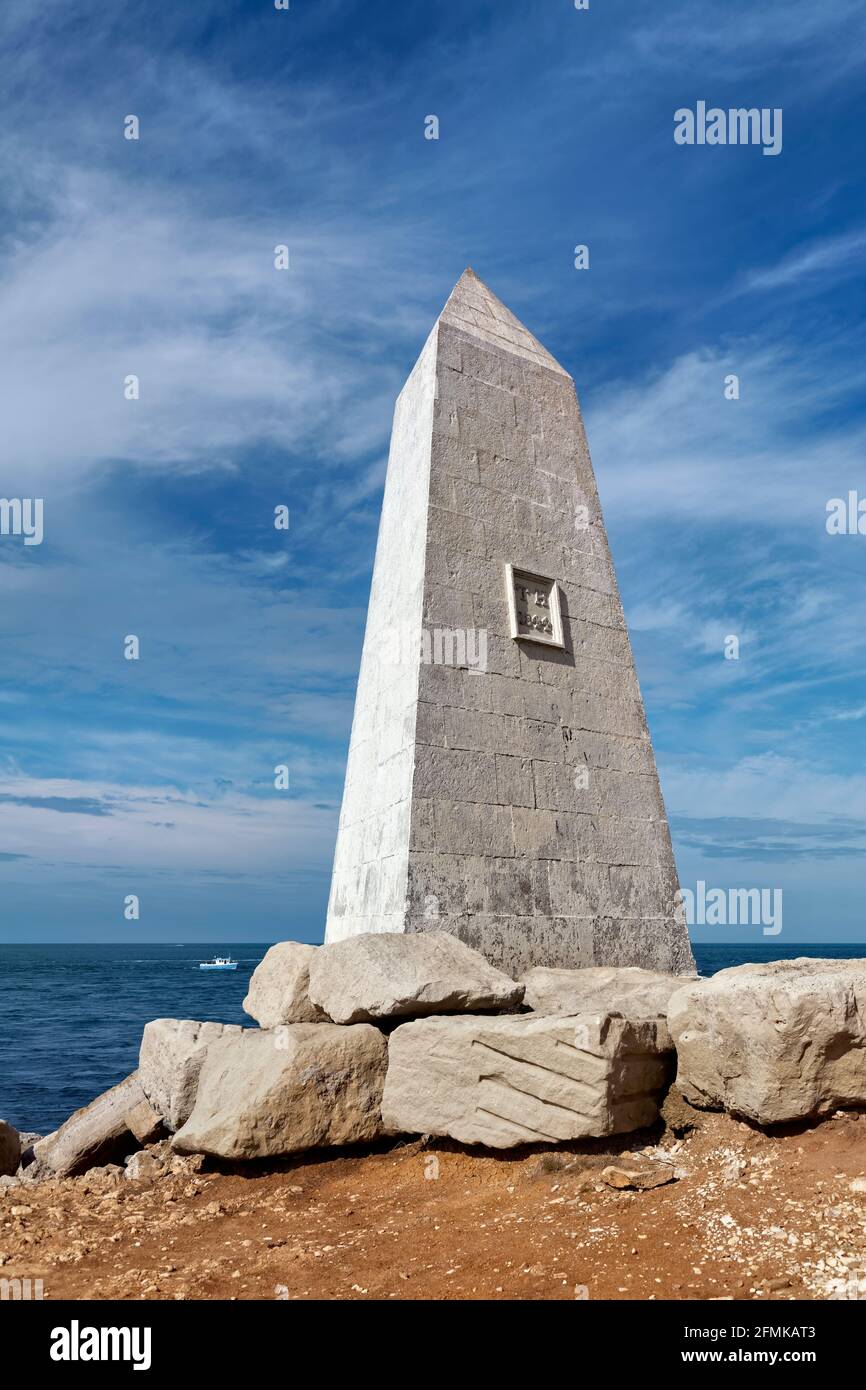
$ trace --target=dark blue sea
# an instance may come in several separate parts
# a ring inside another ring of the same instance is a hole
[[[198,944],[189,947],[170,944],[118,945],[0,945],[0,1116],[20,1129],[48,1133],[72,1113],[136,1068],[143,1024],[155,1017],[173,1017],[255,1025],[241,1008],[251,974],[268,949],[268,944]],[[239,964],[236,972],[202,972],[198,963],[217,955],[230,954]]]
[[[268,947],[262,944],[211,945],[0,945],[0,1116],[20,1129],[48,1133],[79,1107],[135,1070],[142,1028],[150,1018],[170,1017],[252,1024],[241,1008],[250,976]],[[782,959],[802,955],[849,958],[866,955],[866,945],[732,943],[693,946],[701,975],[746,962]],[[239,963],[236,973],[201,972],[198,962],[229,951]]]

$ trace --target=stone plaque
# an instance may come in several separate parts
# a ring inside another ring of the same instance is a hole
[[[559,589],[555,580],[515,568],[510,564],[506,564],[506,585],[512,638],[524,639],[564,648]]]

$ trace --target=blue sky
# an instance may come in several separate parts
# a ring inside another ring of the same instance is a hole
[[[0,536],[0,940],[319,940],[323,921],[394,399],[455,280],[469,263],[572,373],[579,390],[684,884],[783,888],[785,941],[865,939],[866,536],[826,534],[826,500],[866,489],[864,387],[866,45],[862,10],[841,0],[605,2],[452,0],[443,6],[296,0],[282,13],[265,0],[115,6],[7,0],[0,15],[5,80],[0,98],[0,337],[3,351],[1,495],[45,498],[43,545]],[[674,110],[697,103],[783,109],[783,151],[674,144]],[[125,634],[141,637],[141,661],[123,660]],[[275,244],[290,246],[291,270],[273,270]],[[290,766],[290,792],[273,789],[275,764]],[[123,920],[125,895],[140,896],[140,921]],[[272,528],[277,504],[291,508],[289,533]],[[575,244],[590,246],[590,270],[573,269]],[[726,634],[740,636],[740,660],[723,659]],[[138,374],[142,398],[124,400],[123,379]],[[122,139],[128,113],[140,117],[139,141]],[[727,374],[740,376],[740,400],[723,398]],[[440,140],[424,140],[426,115],[439,115]],[[696,927],[696,941],[744,934]]]

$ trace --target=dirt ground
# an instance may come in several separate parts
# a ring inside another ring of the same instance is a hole
[[[0,1190],[0,1278],[42,1279],[45,1299],[721,1299],[795,1299],[866,1298],[866,1115],[847,1113],[800,1131],[766,1134],[728,1117],[692,1111],[680,1103],[666,1132],[561,1148],[500,1154],[420,1141],[373,1152],[304,1156],[277,1169],[184,1171],[146,1181],[128,1181],[117,1170]],[[647,1190],[616,1189],[600,1176],[607,1165],[668,1180]]]

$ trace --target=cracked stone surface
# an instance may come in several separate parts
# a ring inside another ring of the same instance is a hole
[[[392,1131],[451,1137],[463,1143],[508,1148],[528,1143],[564,1141],[622,1133],[651,1124],[657,1119],[662,1093],[673,1069],[663,1023],[587,1015],[579,1017],[475,1016],[421,1020],[398,1027],[390,1037],[388,1066],[382,1104],[384,1124]]]

